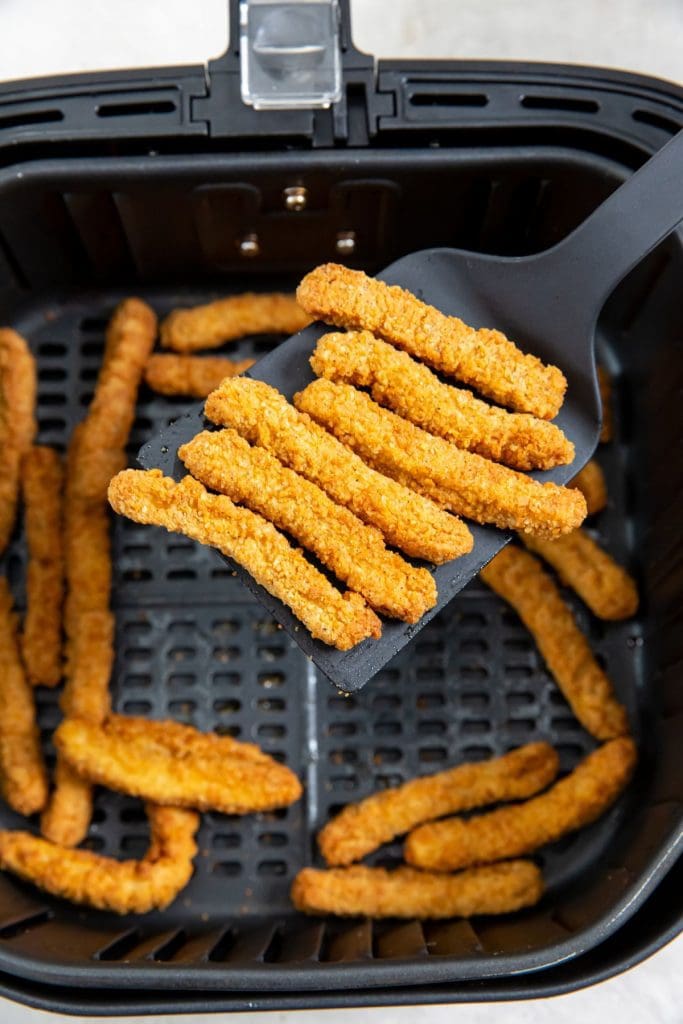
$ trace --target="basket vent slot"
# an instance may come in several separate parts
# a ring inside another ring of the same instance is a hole
[[[0,939],[8,940],[13,939],[37,927],[50,921],[54,916],[53,912],[47,909],[43,909],[20,917],[0,925]]]
[[[49,109],[47,110],[28,111],[0,116],[0,130],[50,123],[59,122],[64,120],[64,114],[61,110]]]
[[[420,91],[411,93],[409,99],[410,105],[418,107],[459,107],[482,108],[488,105],[489,99],[485,94],[477,93],[465,93]]]
[[[97,116],[103,118],[137,116],[143,116],[151,114],[165,114],[175,112],[177,108],[174,100],[142,100],[140,101],[131,101],[127,103],[109,103],[99,105],[96,109]]]
[[[644,109],[638,109],[633,112],[632,117],[634,121],[648,125],[662,130],[670,134],[675,134],[680,130],[681,125],[672,119],[655,112]]]
[[[126,931],[92,954],[92,958],[101,961],[116,961],[123,960],[140,942],[140,933],[138,929],[134,928]]]

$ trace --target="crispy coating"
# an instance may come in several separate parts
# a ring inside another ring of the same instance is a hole
[[[203,433],[179,449],[179,456],[191,474],[207,486],[247,506],[290,534],[311,551],[341,580],[364,597],[375,610],[411,623],[416,622],[436,601],[436,587],[432,575],[425,569],[414,568],[396,553],[387,550],[381,532],[365,524],[346,508],[333,502],[322,489],[282,464],[265,449],[251,446],[233,429]]]
[[[625,708],[616,699],[611,682],[596,660],[584,635],[579,629],[572,613],[551,577],[545,572],[536,558],[519,548],[508,544],[480,573],[481,579],[513,607],[532,634],[549,669],[577,718],[586,729],[599,740],[608,740],[628,733],[628,721]]]
[[[316,319],[353,330],[367,330],[446,374],[457,378],[499,404],[546,419],[553,419],[562,405],[567,380],[557,367],[544,365],[537,357],[524,353],[501,332],[484,328],[476,330],[457,318],[447,316],[398,286],[390,286],[363,273],[333,263],[317,267],[304,278],[297,289],[297,299],[302,307]]]
[[[94,723],[102,721],[110,711],[109,683],[114,657],[115,615],[108,609],[97,609],[90,611],[82,611],[78,617],[78,628],[71,639],[68,648],[67,681],[60,699],[60,706],[65,715],[83,718]]]
[[[243,814],[272,810],[290,805],[300,797],[302,790],[300,782],[291,770],[261,752],[256,757],[251,747],[213,735],[205,735],[190,727],[171,722],[157,722],[152,729],[144,718],[133,719],[123,731],[117,727],[117,716],[99,726],[74,718],[66,719],[54,734],[55,745],[62,756],[83,778],[117,791],[165,805],[218,811],[229,814]],[[247,746],[247,750],[239,752],[239,746]]]
[[[310,362],[315,373],[332,381],[369,389],[373,399],[418,426],[453,443],[458,447],[519,470],[546,469],[558,465],[571,463],[574,457],[574,446],[556,425],[524,413],[512,413],[476,398],[471,392],[442,383],[430,369],[367,331],[327,334],[319,340]]]
[[[612,379],[608,372],[602,367],[598,367],[597,372],[602,408],[602,425],[599,441],[603,443],[613,440],[614,434],[614,423],[612,399]]]
[[[462,764],[442,772],[412,780],[398,787],[378,792],[357,803],[348,805],[322,829],[318,836],[318,844],[327,864],[331,866],[348,865],[423,822],[461,811],[494,803],[528,797],[546,787],[556,776],[559,764],[555,750],[544,741],[526,745],[500,757],[484,762]]]
[[[0,576],[0,792],[9,805],[20,814],[29,815],[41,810],[48,799],[47,778],[36,720],[34,694],[25,674],[19,652],[16,623],[11,593],[6,579]]]
[[[246,293],[229,297],[189,309],[177,309],[170,313],[161,324],[160,333],[162,347],[182,353],[214,348],[247,335],[277,333],[292,335],[307,326],[311,319],[302,309],[293,296],[279,293]]]
[[[57,686],[62,676],[62,608],[64,589],[63,571],[62,492],[64,476],[61,457],[56,450],[44,446],[34,446],[24,456],[22,464],[22,489],[24,505],[25,528],[29,559],[26,580],[27,604],[21,641],[22,654],[27,676],[32,685]]]
[[[148,804],[146,809],[150,820],[151,837],[148,851],[143,859],[120,861],[85,850],[67,850],[49,841],[21,831],[0,831],[0,867],[15,874],[45,891],[75,903],[118,913],[145,913],[168,906],[189,881],[193,870],[192,862],[197,850],[195,835],[199,825],[199,816],[194,812]]]
[[[208,418],[219,424],[233,428],[249,441],[270,451],[283,463],[323,489],[335,502],[348,508],[362,520],[380,530],[387,542],[412,556],[440,564],[470,551],[473,543],[472,535],[464,523],[436,507],[433,503],[367,466],[361,459],[306,416],[299,413],[276,390],[265,383],[244,378],[236,378],[225,382],[207,400],[205,411]]]
[[[628,783],[636,763],[636,747],[631,737],[621,737],[605,744],[593,752],[570,773],[544,793],[525,802],[505,807],[468,819],[452,818],[423,825],[409,834],[405,846],[405,858],[411,864],[428,870],[449,871],[527,854],[595,821],[611,806]]]
[[[319,378],[294,397],[296,407],[327,429],[376,469],[415,489],[452,511],[482,523],[553,537],[577,528],[586,515],[585,501],[580,492],[551,483],[541,483],[527,476],[459,448],[441,438],[432,435],[374,402],[368,395],[348,385]]]
[[[532,905],[538,901],[543,891],[542,877],[538,868],[530,861],[517,860],[449,875],[419,871],[409,867],[400,867],[392,871],[359,865],[328,870],[305,868],[296,876],[291,889],[291,899],[297,909],[309,914],[333,914],[339,916],[391,917],[433,919],[504,913]]]
[[[586,501],[588,516],[592,516],[603,510],[607,506],[608,497],[606,481],[602,468],[596,460],[591,459],[583,468],[570,482],[568,486],[575,488],[581,491]]]
[[[62,848],[71,848],[77,846],[86,836],[92,816],[93,808],[93,788],[90,782],[82,778],[64,761],[58,757],[56,764],[54,778],[54,787],[48,804],[41,816],[40,825],[41,833],[46,839]]]
[[[225,495],[213,495],[191,477],[185,477],[179,485],[156,470],[146,471],[125,470],[113,479],[109,489],[109,500],[115,511],[141,523],[159,525],[214,547],[246,569],[258,583],[288,606],[315,637],[341,650],[348,650],[364,639],[381,635],[381,623],[360,595],[352,592],[340,593],[298,550],[291,547],[285,537],[270,523],[248,509],[237,507]]]
[[[35,406],[37,382],[35,361],[24,339],[16,332],[7,328],[0,328],[0,555],[6,549],[14,526],[18,502],[21,460],[31,446],[36,434]]]
[[[254,364],[255,360],[249,359],[234,361],[221,356],[209,357],[190,356],[169,353],[150,355],[145,372],[145,381],[152,390],[168,396],[190,396],[200,399],[205,398],[218,387],[224,378],[238,375]]]
[[[635,582],[628,572],[623,568],[582,529],[552,541],[539,538],[523,538],[530,551],[540,556],[556,570],[562,582],[571,587],[597,617],[606,620],[622,620],[634,616],[638,607],[638,594]]]

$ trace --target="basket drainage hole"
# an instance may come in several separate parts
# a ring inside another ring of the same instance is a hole
[[[235,877],[240,874],[242,870],[242,864],[238,861],[222,861],[214,863],[212,870],[212,874],[224,877]]]
[[[0,939],[12,939],[42,924],[50,921],[54,916],[52,911],[46,909],[35,912],[3,925],[0,923]]]
[[[257,867],[257,871],[258,875],[267,876],[282,876],[286,874],[287,870],[287,866],[285,861],[277,860],[267,860],[259,863]]]

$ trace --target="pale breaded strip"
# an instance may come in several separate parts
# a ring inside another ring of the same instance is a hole
[[[98,726],[77,718],[64,720],[55,733],[55,744],[63,759],[84,778],[113,790],[164,805],[217,811],[228,814],[243,814],[273,810],[287,806],[299,798],[302,791],[300,782],[291,770],[264,754],[259,758],[249,752],[234,754],[238,743],[215,736],[207,736],[188,726],[183,727],[182,748],[178,746],[175,722],[158,722],[146,733],[147,720],[135,719],[135,725],[122,735],[115,723],[111,729],[108,720]],[[167,726],[172,736],[165,741],[164,730]]]
[[[6,549],[15,523],[19,492],[21,460],[31,446],[36,434],[35,406],[37,382],[35,361],[25,340],[16,332],[8,328],[0,328],[0,555]]]
[[[289,335],[296,333],[307,325],[311,319],[296,301],[294,296],[278,293],[246,293],[228,297],[208,304],[187,309],[177,309],[170,313],[161,324],[160,333],[162,347],[183,353],[213,348],[247,335],[278,333]]]
[[[611,739],[628,733],[628,720],[625,708],[616,699],[611,682],[596,660],[585,636],[579,629],[572,613],[552,579],[533,556],[517,547],[508,544],[480,573],[481,579],[513,607],[533,636],[550,671],[577,718],[588,732],[600,740]]]
[[[530,861],[517,860],[488,867],[477,868],[451,875],[419,871],[409,867],[399,867],[392,871],[359,865],[328,870],[305,868],[296,876],[291,889],[291,899],[297,909],[308,914],[333,914],[337,916],[390,917],[433,919],[505,913],[532,905],[538,901],[544,889],[540,870]]]
[[[457,378],[499,404],[546,419],[553,419],[562,405],[567,380],[557,367],[544,365],[537,357],[524,353],[500,331],[485,329],[476,330],[457,318],[447,316],[398,286],[390,286],[359,271],[345,268],[337,264],[327,264],[318,267],[304,277],[297,290],[297,301],[312,317],[348,329],[369,331],[446,374]]]
[[[319,378],[294,397],[295,406],[328,430],[377,470],[416,490],[452,511],[481,523],[553,537],[577,528],[585,517],[585,502],[580,492],[551,483],[540,483],[525,475],[458,448],[441,438],[436,437],[377,404],[366,394],[348,385]]]
[[[611,377],[607,371],[602,367],[598,367],[597,371],[601,402],[602,406],[602,425],[599,439],[601,443],[612,441],[614,436],[614,422],[612,398],[612,382]]]
[[[9,805],[20,814],[29,815],[42,810],[47,800],[48,792],[46,771],[41,750],[33,690],[27,680],[19,653],[16,623],[11,592],[6,579],[0,576],[0,792]]]
[[[591,459],[583,468],[570,482],[568,486],[578,489],[585,497],[587,508],[587,515],[591,516],[603,510],[607,506],[608,497],[606,481],[602,468],[596,460]]]
[[[177,452],[191,474],[207,486],[252,509],[295,538],[352,589],[361,594],[376,611],[413,623],[435,604],[437,595],[434,579],[426,569],[414,568],[397,554],[387,550],[381,532],[365,524],[346,508],[333,502],[322,489],[282,464],[264,448],[252,447],[234,429],[201,433]]]
[[[248,509],[237,507],[225,495],[213,495],[191,477],[185,477],[179,485],[156,470],[146,471],[126,470],[113,479],[109,489],[109,501],[116,512],[141,523],[161,526],[217,548],[248,571],[258,583],[288,606],[317,639],[346,651],[367,637],[379,637],[382,625],[360,595],[352,592],[341,593],[295,549],[273,525]]]
[[[501,808],[469,819],[452,818],[423,825],[409,834],[405,845],[405,858],[411,864],[428,870],[449,871],[527,854],[595,821],[611,806],[630,780],[637,758],[635,743],[630,737],[622,737],[604,744],[592,753],[567,776],[559,781],[546,792],[523,803]]]
[[[220,356],[212,357],[199,357],[168,353],[151,355],[145,370],[145,381],[151,389],[158,393],[169,396],[188,396],[205,399],[225,378],[239,375],[255,363],[255,359],[246,359],[235,361]]]
[[[635,582],[626,570],[622,567],[583,530],[577,530],[565,536],[552,540],[529,537],[523,538],[526,545],[531,551],[540,556],[556,570],[562,582],[571,587],[597,617],[606,620],[622,620],[634,616],[638,607],[638,594]]]
[[[331,866],[343,866],[359,860],[384,843],[409,831],[422,822],[489,804],[528,797],[546,787],[556,776],[559,764],[555,750],[546,742],[536,742],[519,748],[505,755],[483,762],[461,764],[445,771],[409,781],[395,788],[380,791],[355,804],[349,804],[321,830],[318,836],[318,844],[326,863]]]
[[[315,373],[332,381],[369,389],[373,399],[418,426],[453,443],[458,447],[519,470],[545,469],[572,462],[575,448],[556,425],[524,413],[512,413],[476,398],[471,392],[442,383],[429,368],[366,331],[326,334],[319,340],[310,362]]]
[[[335,502],[348,508],[363,521],[379,529],[387,542],[414,557],[441,563],[470,552],[473,542],[472,535],[464,523],[436,507],[433,503],[367,466],[361,459],[308,417],[299,413],[273,388],[263,382],[241,378],[225,381],[207,400],[205,412],[208,418],[219,424],[233,428],[249,441],[270,451],[283,463],[323,489]]]
[[[11,872],[51,894],[75,903],[121,914],[132,913],[145,913],[168,906],[189,881],[193,871],[192,861],[197,851],[195,835],[199,826],[199,817],[194,811],[149,805],[146,809],[150,821],[151,837],[149,849],[142,860],[119,861],[85,850],[68,850],[46,840],[21,831],[0,831],[0,868]]]

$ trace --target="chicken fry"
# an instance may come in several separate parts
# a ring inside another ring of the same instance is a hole
[[[85,850],[69,850],[26,832],[18,831],[0,831],[0,868],[9,871],[53,895],[80,904],[121,914],[142,913],[167,907],[190,880],[193,870],[192,862],[197,850],[195,835],[199,825],[199,816],[194,812],[148,804],[146,809],[150,820],[151,838],[149,849],[142,860],[119,861]]]
[[[473,543],[472,535],[463,522],[439,509],[430,501],[368,467],[361,459],[306,416],[299,413],[273,388],[261,382],[244,378],[227,379],[207,400],[205,412],[209,419],[221,425],[231,427],[252,443],[268,450],[289,467],[320,487],[336,502],[348,508],[364,522],[379,529],[389,543],[410,555],[440,564],[470,551]]]
[[[612,382],[609,373],[602,367],[598,367],[597,372],[602,408],[602,426],[599,440],[602,444],[613,440],[614,432],[614,422],[612,402]]]
[[[159,525],[214,547],[246,569],[258,583],[288,606],[315,637],[342,650],[348,650],[367,637],[378,637],[381,632],[381,623],[359,595],[349,591],[343,595],[297,550],[292,548],[284,536],[270,523],[248,509],[236,507],[226,496],[209,494],[202,485],[190,477],[185,477],[179,485],[156,470],[144,471],[127,470],[116,476],[109,487],[109,500],[115,511],[141,523]]]
[[[568,486],[578,489],[583,494],[586,501],[588,517],[594,515],[606,508],[608,498],[606,480],[601,467],[597,461],[591,459],[583,468],[570,482]]]
[[[572,772],[546,792],[527,801],[464,820],[457,818],[424,824],[408,835],[405,847],[406,860],[411,864],[428,870],[449,871],[527,854],[595,821],[611,806],[630,780],[636,761],[636,749],[631,737],[621,737],[605,744],[591,754]]]
[[[542,877],[538,868],[530,861],[517,860],[449,875],[419,871],[409,867],[400,867],[392,871],[359,865],[329,870],[302,869],[296,877],[291,888],[291,899],[297,909],[309,914],[333,914],[338,916],[391,917],[433,919],[504,913],[532,905],[540,899],[543,891]]]
[[[318,836],[318,844],[327,864],[331,866],[343,866],[360,859],[380,846],[425,821],[489,804],[531,796],[548,785],[556,776],[559,762],[556,752],[547,742],[530,743],[500,757],[484,762],[462,764],[442,772],[412,780],[395,788],[378,792],[355,804],[349,804],[334,818],[324,826]]]
[[[193,476],[207,486],[262,515],[280,529],[288,532],[352,589],[360,593],[375,610],[411,623],[416,622],[436,601],[436,588],[432,575],[425,569],[416,569],[398,555],[386,549],[382,535],[375,528],[366,525],[345,507],[336,504],[316,485],[283,465],[265,449],[251,446],[233,429],[203,433],[179,449],[178,455]]]
[[[224,357],[203,357],[169,354],[153,354],[149,359],[145,372],[145,381],[151,389],[161,394],[171,396],[192,396],[200,399],[205,398],[220,385],[223,379],[241,374],[254,364],[255,360],[249,359],[234,361]]]
[[[571,612],[553,581],[533,556],[519,548],[508,545],[480,573],[481,579],[513,607],[535,639],[540,652],[555,680],[581,724],[599,740],[611,739],[628,733],[628,721],[625,708],[617,701],[610,681],[595,659],[586,638],[579,629]]]
[[[373,399],[426,431],[450,441],[458,447],[519,470],[544,469],[572,462],[575,448],[557,426],[524,413],[511,413],[482,401],[468,391],[443,384],[432,371],[403,352],[363,331],[327,334],[319,340],[310,362],[315,374],[334,382],[369,388]]]
[[[247,335],[279,333],[289,335],[296,333],[305,327],[311,319],[296,302],[294,296],[277,293],[246,293],[228,297],[208,304],[188,309],[178,309],[169,314],[161,324],[160,333],[162,347],[182,353],[214,348]]]
[[[10,539],[15,522],[19,491],[21,461],[33,442],[37,428],[35,417],[36,384],[36,368],[34,359],[24,339],[16,332],[7,328],[0,328],[0,555],[5,550]]]
[[[342,442],[350,447],[375,469],[416,490],[449,510],[479,522],[551,537],[566,533],[580,525],[586,514],[585,501],[580,492],[551,483],[542,484],[531,478],[472,453],[463,451],[441,438],[435,437],[375,403],[368,395],[348,385],[319,379],[293,397],[296,408],[330,431]]]
[[[335,263],[318,267],[304,277],[297,290],[297,301],[313,318],[353,330],[367,330],[446,374],[457,378],[499,404],[548,420],[554,418],[562,405],[567,380],[557,367],[544,365],[537,357],[523,353],[499,331],[469,327],[458,318],[447,316],[398,286],[390,286],[359,271],[347,269]]]

